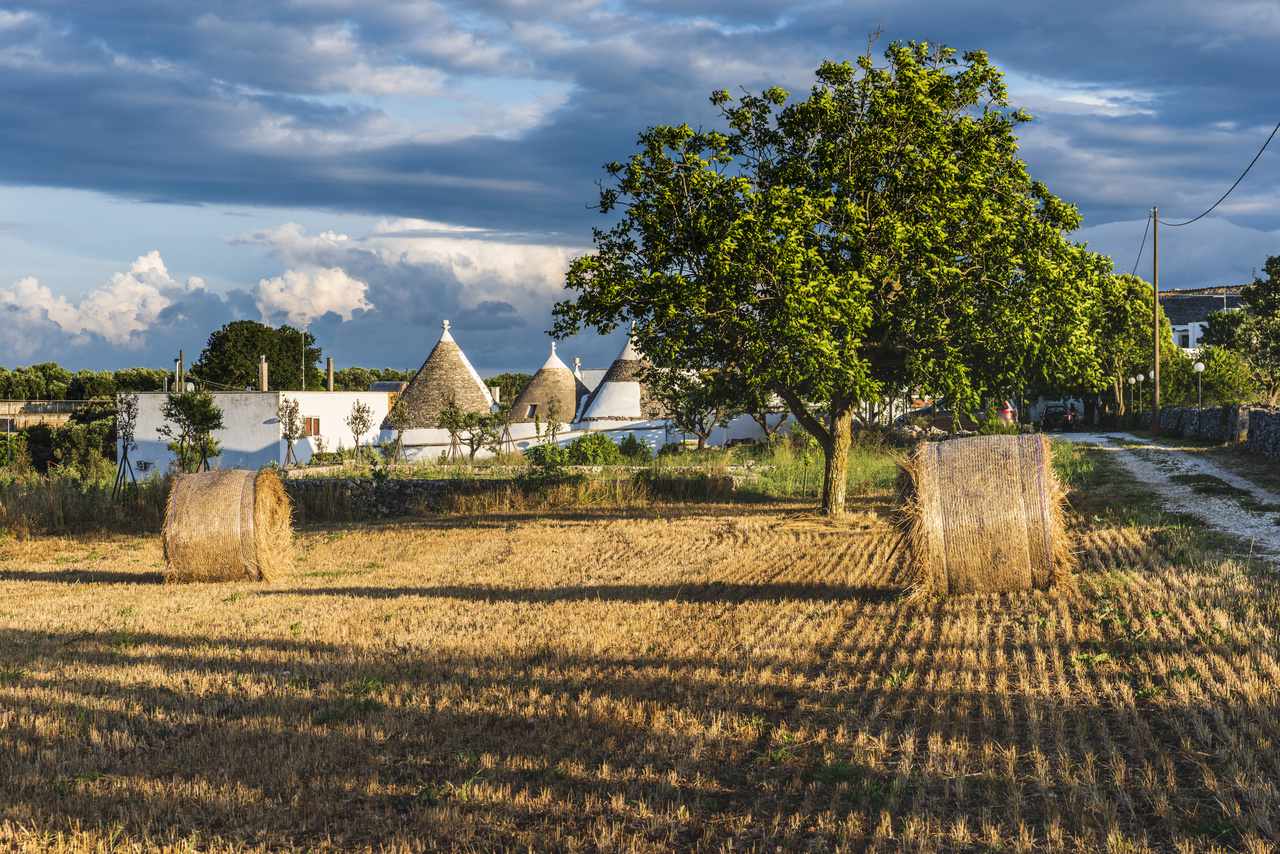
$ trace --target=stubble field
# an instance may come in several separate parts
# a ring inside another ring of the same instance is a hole
[[[902,597],[901,552],[889,495],[862,497],[847,524],[829,525],[798,504],[690,505],[543,515],[496,514],[303,532],[293,574],[264,584],[163,585],[158,538],[104,536],[0,541],[0,847],[35,850],[692,849],[1267,851],[1280,830],[1277,589],[1270,576],[1177,520],[1163,517],[1095,451],[1072,450],[1081,485],[1074,499],[1082,565],[1076,590],[911,603]]]

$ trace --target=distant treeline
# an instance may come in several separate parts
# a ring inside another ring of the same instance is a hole
[[[73,372],[55,363],[48,362],[10,369],[0,366],[0,399],[51,400],[86,400],[112,397],[119,392],[153,392],[165,389],[166,377],[171,379],[172,371],[152,368],[129,368],[112,371],[81,370]],[[374,381],[408,381],[413,372],[389,368],[350,367],[335,371],[335,389],[343,391],[366,390]],[[198,375],[191,373],[190,379],[199,383]]]

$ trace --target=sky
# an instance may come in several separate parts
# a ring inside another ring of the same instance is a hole
[[[1200,214],[1230,185],[1280,118],[1273,57],[1280,55],[1280,4],[1271,0],[1160,0],[1051,2],[876,0],[787,4],[753,0],[287,0],[229,0],[195,6],[157,0],[0,2],[0,366],[55,360],[74,369],[169,365],[180,348],[193,360],[214,327],[238,318],[306,325],[338,364],[417,368],[438,337],[443,318],[481,373],[536,369],[547,356],[550,315],[570,259],[589,250],[601,164],[630,155],[638,130],[663,122],[715,127],[709,92],[782,86],[802,96],[823,59],[854,59],[879,31],[878,51],[896,38],[986,50],[1007,75],[1011,102],[1036,116],[1021,132],[1022,153],[1034,176],[1081,209],[1085,226],[1074,236],[1131,270],[1151,204],[1173,221]],[[1188,228],[1161,230],[1161,286],[1176,288],[1246,282],[1280,246],[1280,148],[1277,143],[1216,213]],[[560,354],[606,367],[622,342],[587,332],[561,345]]]

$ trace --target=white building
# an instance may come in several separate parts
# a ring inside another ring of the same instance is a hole
[[[1215,312],[1236,309],[1240,307],[1242,286],[1221,286],[1192,289],[1163,291],[1160,295],[1161,306],[1172,327],[1173,339],[1177,346],[1193,355],[1199,350],[1207,327],[1209,315]]]
[[[211,392],[215,403],[222,412],[224,427],[213,434],[221,449],[220,456],[210,461],[213,467],[254,469],[273,463],[284,465],[288,446],[283,438],[278,413],[282,398],[298,400],[305,436],[294,443],[294,455],[300,463],[306,463],[321,446],[327,451],[353,448],[356,442],[346,422],[357,400],[371,408],[373,431],[362,438],[362,443],[379,442],[390,437],[378,428],[396,395],[385,392],[276,391],[247,392]],[[161,410],[168,396],[164,393],[138,393],[138,417],[135,430],[136,449],[130,452],[130,459],[141,476],[168,472],[176,459],[159,430],[166,424]]]
[[[448,320],[444,322],[441,336],[417,373],[404,389],[352,392],[305,391],[213,392],[214,401],[223,413],[224,428],[214,433],[221,452],[210,464],[219,468],[254,468],[287,461],[287,444],[281,434],[278,412],[283,398],[299,401],[305,436],[293,445],[296,462],[306,464],[315,452],[354,448],[355,439],[345,422],[357,400],[365,403],[372,412],[373,431],[361,439],[364,444],[392,442],[399,428],[404,456],[411,461],[434,461],[451,453],[450,433],[441,426],[441,416],[451,404],[463,413],[487,414],[495,409],[495,398],[452,335]],[[630,434],[656,452],[665,445],[694,438],[676,428],[642,382],[642,357],[630,339],[607,370],[583,370],[577,359],[572,372],[557,355],[553,343],[547,360],[514,402],[508,448],[519,451],[546,441],[549,416],[560,423],[555,440],[562,445],[588,433],[602,432],[618,443]],[[167,441],[159,432],[165,423],[161,410],[168,395],[161,393],[138,394],[137,448],[129,454],[135,469],[144,475],[167,472],[175,462]],[[710,443],[715,446],[734,440],[762,438],[763,432],[754,420],[744,414],[711,434]],[[786,419],[786,414],[771,416],[772,424]],[[489,449],[481,449],[477,457],[490,455]]]

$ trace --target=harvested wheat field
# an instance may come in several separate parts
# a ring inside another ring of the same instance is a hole
[[[500,514],[301,533],[292,569],[264,583],[164,585],[157,537],[5,540],[0,553],[0,847],[31,850],[680,849],[1267,851],[1280,829],[1277,590],[1264,571],[1232,558],[1177,519],[1162,517],[1100,457],[1074,452],[1074,524],[1081,547],[1076,590],[949,598],[915,605],[902,595],[904,561],[888,495],[861,499],[849,524],[833,526],[792,505],[692,505],[534,517]]]

